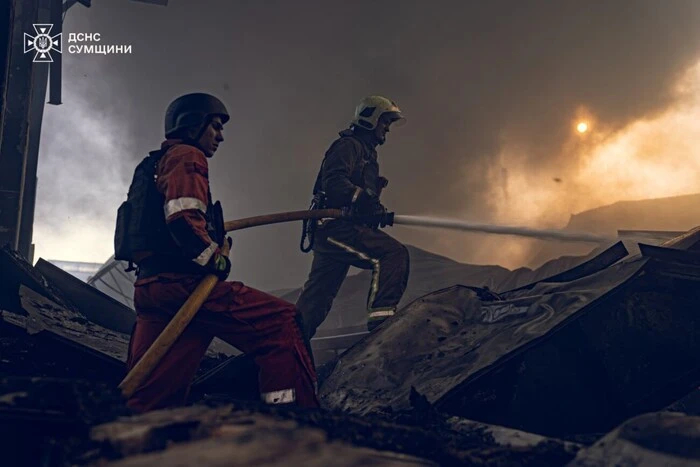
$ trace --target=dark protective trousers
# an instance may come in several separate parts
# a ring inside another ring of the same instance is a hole
[[[384,232],[341,220],[335,220],[317,229],[313,250],[314,254],[311,270],[296,305],[301,314],[302,324],[306,340],[311,339],[330,311],[333,302],[345,278],[350,266],[373,271],[367,303],[368,321],[381,321],[393,315],[406,287],[409,274],[409,255],[405,246]]]
[[[126,403],[136,412],[141,412],[180,405],[185,402],[191,382],[212,339],[216,336],[252,356],[259,368],[259,384],[262,400],[268,403],[294,403],[303,407],[318,407],[315,370],[296,321],[297,310],[294,305],[239,283],[222,281],[218,283],[206,302],[151,375]],[[161,279],[136,286],[134,298],[137,317],[129,348],[128,369],[132,368],[144,354],[199,283],[202,277],[187,276],[179,279]]]

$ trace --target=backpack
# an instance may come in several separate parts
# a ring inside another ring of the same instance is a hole
[[[164,149],[150,152],[136,167],[126,199],[119,208],[117,214],[114,243],[115,259],[130,262],[127,271],[134,270],[133,263],[137,264],[151,253],[159,253],[172,252],[176,246],[167,228],[163,209],[165,198],[157,189],[156,180],[157,163],[165,153]]]

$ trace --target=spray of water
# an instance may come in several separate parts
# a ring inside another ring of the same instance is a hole
[[[600,243],[604,243],[616,240],[617,239],[588,233],[555,229],[538,229],[520,226],[510,226],[469,222],[455,219],[436,218],[427,216],[401,215],[394,216],[394,225],[407,225],[423,227],[442,228],[457,230],[488,233],[495,234],[510,235],[530,237],[542,239],[550,239],[573,242]]]

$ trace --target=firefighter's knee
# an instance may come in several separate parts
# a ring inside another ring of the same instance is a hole
[[[409,265],[409,254],[408,250],[406,246],[402,244],[397,242],[396,247],[392,249],[388,256],[393,266],[399,268],[408,270]]]

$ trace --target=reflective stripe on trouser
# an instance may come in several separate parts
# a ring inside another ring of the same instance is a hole
[[[368,316],[368,320],[383,320],[395,314],[395,307],[374,307],[375,300],[379,286],[379,282],[381,267],[379,259],[373,258],[331,237],[328,237],[328,242],[356,256],[361,260],[369,262],[372,266],[372,276],[367,304]]]
[[[316,375],[299,328],[295,320],[296,310],[292,304],[237,282],[220,281],[216,286],[203,306],[152,374],[127,402],[130,407],[140,412],[183,404],[190,385],[201,359],[213,337],[218,337],[253,357],[259,369],[258,386],[264,401],[291,400],[301,407],[319,407],[315,392]],[[202,278],[195,276],[187,276],[179,280],[157,281],[135,287],[135,307],[137,311],[137,320],[131,339],[127,364],[130,369],[134,366],[168,323],[171,317],[189,296]]]
[[[394,315],[395,313],[395,309],[376,309],[369,312],[368,316],[368,320],[372,321],[377,320],[384,320]]]
[[[395,311],[407,284],[409,269],[408,251],[401,243],[382,231],[354,225],[344,221],[332,221],[317,231],[314,247],[314,255],[310,273],[296,304],[301,314],[306,338],[310,339],[325,319],[345,278],[350,266],[372,270],[372,276],[367,306],[372,319],[385,319]],[[342,320],[352,322],[362,319],[358,311],[351,310]]]
[[[261,392],[261,397],[262,401],[268,404],[283,404],[292,403],[296,401],[296,397],[294,388],[293,388],[269,392]]]
[[[379,286],[379,280],[381,265],[378,259],[369,257],[369,256],[331,237],[328,237],[328,242],[356,256],[361,260],[366,261],[372,266],[372,277],[370,287],[370,291],[368,296],[367,309],[372,312],[374,302]]]

